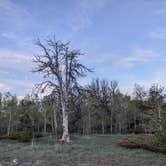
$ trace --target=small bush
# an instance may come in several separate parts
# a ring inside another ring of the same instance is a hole
[[[8,135],[8,139],[12,139],[15,140],[19,139],[20,134],[17,132],[11,132],[9,136]]]
[[[140,134],[144,133],[144,128],[142,126],[138,126],[132,131],[136,134]]]
[[[30,142],[32,138],[32,133],[30,132],[11,132],[9,136],[7,135],[2,135],[1,134],[0,139],[6,139],[17,140],[21,142]]]
[[[17,132],[11,132],[10,135],[4,134],[6,135],[0,135],[0,139],[6,139],[17,140],[19,137],[19,133]]]
[[[18,141],[23,142],[30,142],[32,139],[32,132],[20,132],[19,134]]]
[[[158,125],[158,130],[156,131],[155,136],[157,137],[158,141],[165,145],[166,145],[166,115],[162,120],[159,126]]]
[[[17,140],[21,142],[30,142],[34,136],[34,138],[39,138],[47,136],[49,136],[49,133],[45,133],[39,132],[32,133],[31,131],[19,131],[17,132],[11,132],[9,136],[7,135],[0,135],[0,140],[5,139]]]
[[[61,137],[63,133],[63,126],[59,126],[55,129],[54,133],[56,137],[56,139],[62,138]]]
[[[155,152],[157,152],[166,153],[166,145],[159,143],[158,139],[155,136],[151,135],[141,135],[137,136],[135,135],[131,135],[133,136],[129,136],[121,140],[118,144],[123,147],[130,148],[140,148],[148,150]]]
[[[0,140],[7,139],[8,139],[8,136],[6,135],[0,135]]]
[[[34,135],[35,138],[39,138],[44,136],[45,135],[41,132],[35,132]]]

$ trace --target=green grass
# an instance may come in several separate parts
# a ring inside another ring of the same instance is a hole
[[[51,138],[47,139],[39,139],[39,141],[35,141],[34,146],[29,143],[20,143],[16,141],[12,140],[0,140],[0,165],[7,166],[15,159],[17,159],[20,166],[37,166],[35,165],[42,166],[166,166],[166,155],[158,153],[155,153],[140,149],[129,149],[123,148],[117,145],[120,139],[124,137],[119,135],[109,135],[79,136],[77,135],[72,137],[73,142],[72,145],[61,145],[52,140]]]

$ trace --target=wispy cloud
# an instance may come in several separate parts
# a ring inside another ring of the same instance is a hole
[[[157,69],[154,75],[154,80],[153,78],[154,81],[152,82],[160,84],[166,87],[166,79],[165,75],[166,67],[165,65],[160,65]]]
[[[9,91],[9,90],[13,93],[17,92],[17,93],[22,95],[23,94],[30,93],[33,87],[36,82],[35,81],[39,78],[35,75],[32,75],[31,72],[33,68],[34,64],[32,60],[33,56],[12,50],[6,49],[0,49],[0,91]]]
[[[11,85],[13,88],[14,89],[15,88],[16,89],[20,88],[18,89],[23,89],[28,92],[28,91],[32,90],[32,88],[34,85],[34,83],[30,82],[26,82],[23,80],[13,80],[13,83],[12,81]]]
[[[30,73],[30,72],[32,69],[32,64],[33,66],[32,60],[32,56],[20,53],[15,51],[4,49],[0,49],[0,91],[10,91],[15,92],[16,90],[23,89],[24,93],[27,92],[28,92],[32,89],[33,85],[33,84],[30,80],[32,79],[28,78],[27,78]]]
[[[25,69],[26,67],[30,67],[32,64],[32,56],[20,53],[21,52],[17,52],[12,50],[4,49],[0,49],[0,69],[5,68],[20,68]]]
[[[18,33],[26,28],[30,25],[31,21],[31,14],[26,8],[22,6],[18,3],[14,2],[10,0],[0,0],[0,19],[2,27],[1,26],[0,33],[2,37],[3,37],[12,39],[16,37],[15,33],[19,34]]]
[[[99,52],[96,56],[95,54],[91,56],[91,58],[85,63],[88,63],[88,65],[93,66],[98,68],[102,68],[103,70],[107,68],[112,68],[112,67],[124,69],[122,68],[131,68],[137,66],[135,65],[145,64],[149,64],[155,62],[164,61],[166,60],[162,58],[160,54],[152,50],[144,49],[135,49],[135,50],[128,54],[116,53],[112,53],[114,52],[99,54]],[[83,61],[86,61],[88,59],[83,59]]]
[[[10,72],[4,70],[0,70],[0,76],[9,76],[10,74]]]
[[[0,82],[0,91],[7,91],[11,90],[12,87],[10,85]]]
[[[128,67],[133,67],[135,65],[142,63],[147,63],[156,61],[157,60],[155,59],[160,57],[160,54],[155,52],[151,50],[139,49],[138,49],[134,51],[131,55],[123,57],[120,58],[116,64],[117,65]]]
[[[158,30],[150,32],[149,35],[151,38],[158,39],[166,39],[166,29],[158,29]]]
[[[91,82],[91,78],[87,77],[82,77],[84,78],[80,78],[78,81],[81,86],[85,86],[89,84]]]
[[[3,32],[2,34],[1,32],[1,37],[8,39],[15,39],[16,37],[16,35],[14,33],[10,32],[7,33]]]
[[[26,10],[20,7],[11,1],[9,0],[0,0],[0,11],[2,11],[6,13],[7,14],[26,14],[26,15],[30,13]]]
[[[78,1],[77,5],[75,6],[75,10],[73,12],[72,20],[70,17],[69,24],[71,27],[73,31],[77,31],[81,29],[85,28],[92,24],[93,21],[92,21],[95,14],[100,10],[105,7],[108,2],[108,0],[90,0],[92,1],[85,0],[81,0],[83,1]]]
[[[34,85],[34,83],[29,81],[29,82],[27,81],[26,83],[24,80],[20,80],[16,79],[18,80],[8,79],[3,79],[5,80],[0,80],[0,91],[6,92],[7,91],[16,92],[16,91],[21,93],[22,89],[23,90],[25,95],[25,93],[29,93],[31,92]]]

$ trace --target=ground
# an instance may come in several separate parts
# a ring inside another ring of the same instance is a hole
[[[0,166],[8,166],[15,162],[20,166],[77,166],[166,166],[166,155],[163,154],[150,152],[145,150],[137,149],[128,149],[117,146],[117,142],[124,136],[116,135],[104,135],[84,136],[80,136],[76,135],[71,137],[73,141],[72,145],[61,145],[52,141],[54,140],[51,136],[47,138],[40,138],[39,140],[35,140],[32,145],[32,143],[18,143],[17,141],[9,140],[0,140]]]

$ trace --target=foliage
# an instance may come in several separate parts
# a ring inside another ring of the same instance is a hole
[[[11,132],[10,135],[2,135],[0,136],[0,140],[6,139],[13,140],[17,140],[21,142],[30,142],[31,141],[33,137],[31,132]]]
[[[132,136],[128,136],[122,139],[118,144],[123,147],[135,149],[136,148],[146,149],[151,151],[156,152],[166,153],[166,145],[160,143],[157,138],[152,135],[130,135]]]
[[[156,135],[157,139],[158,137],[159,142],[161,142],[161,143],[166,145],[166,110],[164,106],[164,110],[161,121],[155,135]]]
[[[92,83],[78,91],[74,91],[70,96],[68,102],[68,110],[67,110],[69,117],[69,129],[70,133],[77,133],[85,135],[89,135],[98,133],[107,134],[127,134],[131,133],[140,134],[155,134],[156,137],[161,144],[166,144],[166,106],[165,93],[164,88],[158,85],[154,85],[147,91],[138,85],[136,84],[134,96],[131,96],[121,93],[117,82],[113,81],[109,82],[105,80],[94,79]],[[36,94],[32,96],[28,95],[20,101],[18,101],[17,96],[13,95],[8,92],[0,95],[0,135],[14,135],[11,133],[25,132],[34,134],[37,133],[42,133],[42,135],[48,134],[55,134],[58,140],[62,135],[63,126],[61,104],[59,95],[57,95],[55,99],[55,94],[48,95],[41,98]]]

